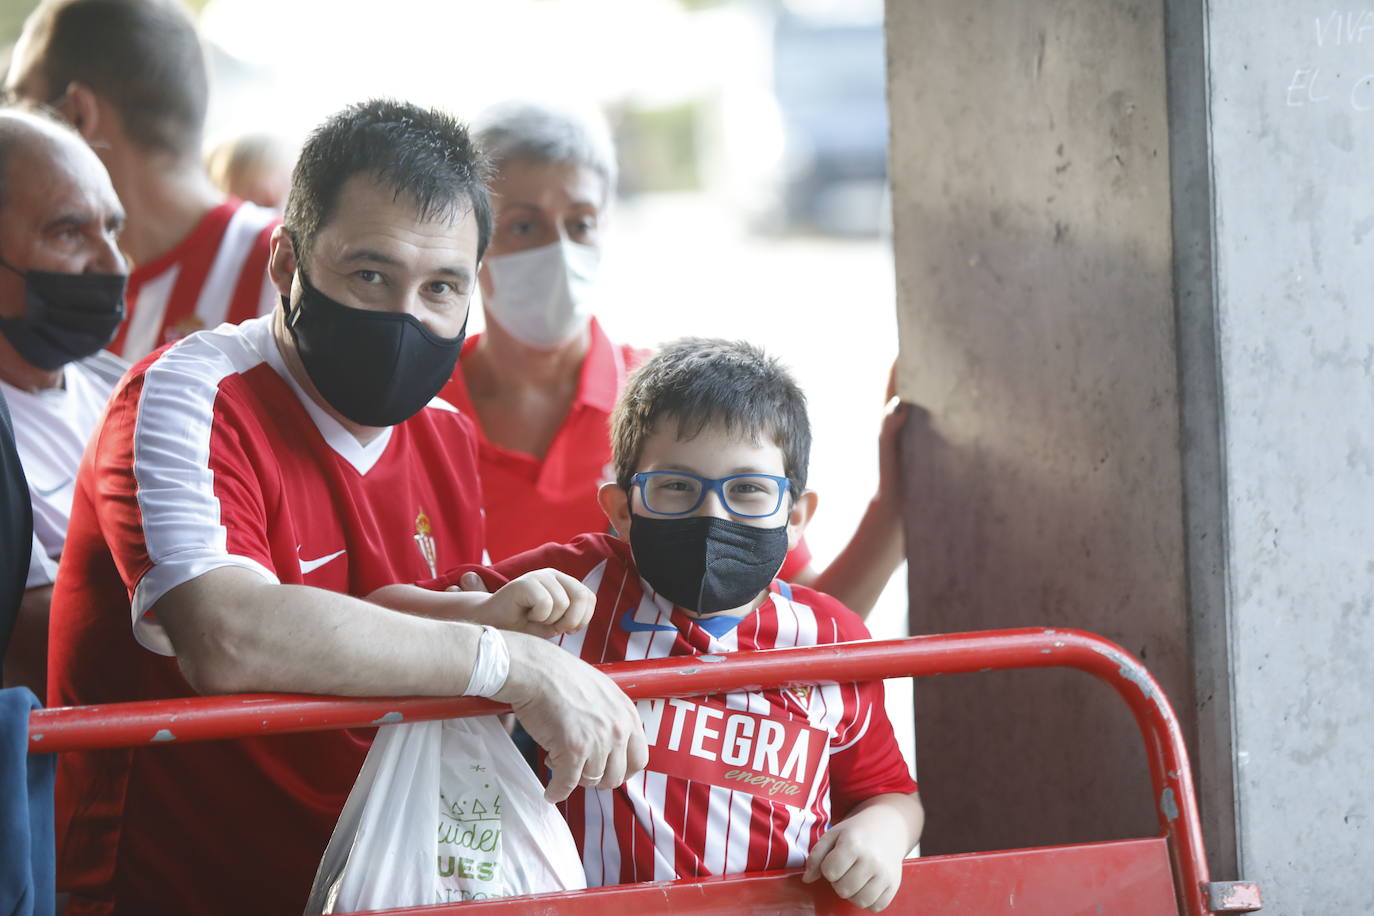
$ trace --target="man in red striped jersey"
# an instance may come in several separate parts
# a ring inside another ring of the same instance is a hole
[[[379,587],[481,559],[484,540],[474,437],[469,419],[434,397],[455,369],[480,258],[490,235],[490,208],[479,155],[463,127],[443,112],[376,100],[337,113],[310,136],[293,179],[285,225],[274,234],[271,269],[281,303],[273,315],[195,333],[139,362],[121,381],[78,473],[67,540],[52,599],[49,695],[56,705],[83,705],[253,690],[356,695],[482,695],[512,703],[560,771],[554,784],[571,788],[588,764],[638,771],[645,751],[634,706],[608,678],[539,638],[393,612],[358,599]],[[373,738],[369,729],[182,744],[172,728],[155,747],[62,754],[57,783],[58,880],[73,914],[300,914],[319,858]],[[490,596],[495,605],[522,600],[519,586]]]
[[[796,543],[817,502],[805,487],[810,435],[803,395],[783,368],[748,344],[686,338],[668,346],[632,376],[613,414],[613,459],[618,481],[601,487],[601,504],[618,536],[588,533],[565,545],[549,544],[484,569],[485,585],[471,580],[478,571],[459,567],[419,588],[394,585],[373,598],[396,607],[438,613],[449,596],[440,589],[496,587],[531,570],[550,567],[578,579],[596,595],[596,609],[587,628],[558,636],[557,643],[590,663],[839,643],[870,638],[859,616],[825,594],[774,579],[790,546]],[[591,768],[564,808],[582,853],[589,886],[806,866],[805,879],[827,878],[840,896],[875,911],[885,908],[898,890],[902,859],[920,838],[924,810],[885,713],[880,682],[731,693],[721,697],[640,701],[650,758],[645,771],[617,788]]]
[[[53,108],[80,133],[103,160],[129,218],[120,243],[134,265],[127,286],[128,318],[110,348],[133,363],[164,344],[198,329],[242,321],[271,311],[278,298],[266,271],[270,235],[280,221],[276,212],[222,195],[210,182],[200,158],[208,92],[206,69],[198,36],[181,3],[170,0],[46,0],[30,15],[15,50],[5,88],[17,97]]]

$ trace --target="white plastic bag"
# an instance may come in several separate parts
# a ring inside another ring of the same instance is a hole
[[[543,799],[543,789],[498,720],[491,716],[381,726],[320,862],[305,913],[318,915],[585,888],[582,865],[568,827],[556,808]]]

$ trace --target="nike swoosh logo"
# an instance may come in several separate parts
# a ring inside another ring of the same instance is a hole
[[[306,575],[320,568],[345,553],[347,549],[341,549],[335,553],[312,560],[307,560],[303,558],[299,559],[301,574]]]
[[[620,625],[626,632],[641,632],[658,631],[677,632],[677,627],[670,625],[651,623],[641,623],[634,619],[634,608],[628,608],[620,619]]]
[[[39,497],[46,498],[57,493],[72,483],[73,478],[68,478],[55,486],[47,489],[40,488],[35,486],[34,491]]]

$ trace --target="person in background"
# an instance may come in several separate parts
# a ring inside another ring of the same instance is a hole
[[[9,403],[32,506],[33,530],[25,590],[7,654],[5,686],[26,685],[41,697],[45,695],[49,606],[57,565],[65,541],[77,471],[83,451],[126,364],[101,348],[110,341],[123,315],[124,261],[116,242],[125,217],[105,170],[96,156],[71,129],[45,116],[17,111],[0,111],[0,389]]]
[[[280,139],[269,134],[247,134],[224,142],[215,148],[207,158],[207,167],[212,183],[227,195],[280,212],[283,210],[290,183],[291,170],[294,159],[288,146]]]
[[[487,330],[468,339],[459,369],[440,395],[475,419],[479,429],[479,455],[490,557],[497,560],[550,541],[559,543],[606,525],[595,496],[600,485],[610,479],[609,415],[628,375],[648,353],[610,340],[594,316],[597,272],[617,176],[617,162],[609,130],[601,117],[533,102],[513,101],[491,107],[473,119],[474,133],[491,162],[495,223],[490,250],[479,273]],[[896,495],[898,434],[904,414],[901,409],[889,416],[880,435],[881,473],[878,490],[851,542],[825,570],[815,570],[804,541],[790,552],[781,577],[829,592],[865,617],[903,557],[900,502]]]
[[[345,109],[312,133],[295,168],[284,224],[273,234],[270,267],[280,306],[272,315],[194,333],[134,367],[119,384],[78,474],[67,543],[53,596],[49,684],[53,704],[84,705],[218,693],[287,692],[361,696],[473,694],[510,703],[533,738],[548,750],[555,801],[587,766],[633,774],[644,764],[643,734],[633,704],[607,677],[536,636],[393,612],[360,599],[381,586],[435,575],[437,569],[481,559],[484,539],[471,421],[434,397],[453,372],[491,223],[482,163],[463,126],[442,112],[377,99]],[[67,913],[300,914],[320,857],[368,750],[372,731],[333,731],[60,755],[57,794],[59,887],[72,893]],[[501,589],[478,605],[520,603],[523,592]]]
[[[120,245],[133,263],[127,290],[129,316],[110,349],[131,362],[197,329],[237,322],[270,312],[278,300],[266,271],[271,233],[280,220],[276,212],[223,195],[211,182],[202,163],[202,135],[208,95],[206,66],[196,29],[178,0],[44,0],[27,19],[13,54],[5,89],[22,100],[49,107],[74,127],[100,156],[129,217]]]

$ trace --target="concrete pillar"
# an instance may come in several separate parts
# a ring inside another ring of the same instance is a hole
[[[1267,912],[1294,915],[1374,912],[1374,779],[1374,513],[1374,308],[1374,179],[1374,10],[1298,0],[1212,0],[1205,4],[1208,70],[1196,93],[1207,101],[1213,252],[1211,284],[1215,361],[1201,365],[1217,378],[1221,471],[1214,490],[1225,494],[1220,525],[1225,537],[1219,590],[1225,598],[1234,742],[1234,781],[1239,869],[1265,886]]]
[[[1188,729],[1214,877],[1260,881],[1269,913],[1365,912],[1374,906],[1371,759],[1374,745],[1374,389],[1374,261],[1367,250],[1374,221],[1374,11],[1283,0],[974,0],[888,0],[893,201],[903,395],[929,411],[907,431],[905,470],[913,633],[1038,624],[1098,630],[1142,657],[1163,683]],[[1072,675],[1024,674],[920,682],[917,696],[918,758],[929,818],[927,853],[1151,834],[1155,822],[1134,732],[1102,692]]]
[[[1039,625],[1094,629],[1142,657],[1173,698],[1190,697],[1173,306],[1163,7],[1161,0],[1060,0],[1028,3],[890,0],[888,8],[894,243],[902,350],[900,384],[903,395],[930,410],[931,426],[909,429],[906,459],[912,633]],[[917,695],[918,767],[928,807],[927,853],[1146,835],[1155,831],[1152,795],[1134,721],[1108,690],[1076,672],[1024,672],[920,682]]]

